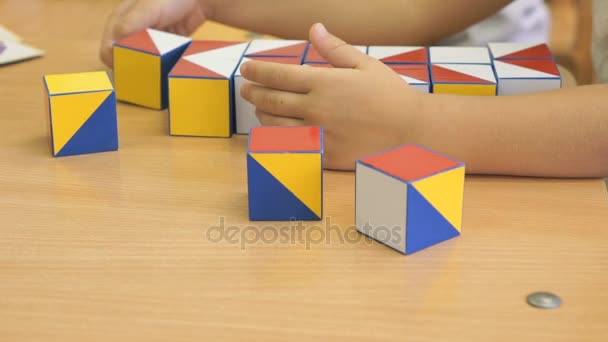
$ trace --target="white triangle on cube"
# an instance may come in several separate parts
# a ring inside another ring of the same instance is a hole
[[[528,68],[499,61],[494,61],[495,68],[498,78],[559,78],[559,76]]]
[[[491,64],[491,60],[488,48],[482,47],[465,47],[443,46],[435,46],[429,48],[430,60],[431,63],[450,63],[473,64]]]
[[[239,63],[239,59],[227,58],[223,58],[213,54],[211,55],[207,54],[207,52],[203,52],[195,54],[184,57],[184,59],[192,63],[212,71],[225,77],[226,78],[230,78],[233,74],[236,68]]]
[[[155,45],[161,56],[187,43],[191,42],[191,38],[178,35],[153,29],[147,29],[147,31]]]
[[[400,75],[403,80],[409,84],[428,84],[428,82],[427,82],[413,78],[408,76],[402,75]]]
[[[201,52],[191,55],[184,57],[185,59],[190,60],[187,58],[194,56],[198,56],[197,58],[201,58],[214,59],[212,58],[221,59],[225,59],[240,60],[240,59],[248,45],[248,43],[238,43],[236,44],[227,46],[219,48]]]

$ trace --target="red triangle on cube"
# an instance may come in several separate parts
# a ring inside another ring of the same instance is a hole
[[[203,67],[194,63],[188,61],[184,59],[180,59],[171,71],[169,76],[197,77],[204,78],[214,78],[225,79],[226,77],[211,70]]]
[[[432,75],[434,82],[455,83],[474,83],[493,84],[490,81],[470,75],[463,73],[455,71],[436,65],[431,66]]]
[[[429,75],[427,65],[411,64],[394,64],[389,66],[393,70],[397,73],[404,76],[408,77],[424,82],[429,83]]]
[[[553,56],[546,44],[540,44],[534,46],[496,58],[500,60],[507,59],[543,59],[541,58],[551,59]]]
[[[126,37],[118,41],[116,44],[123,47],[138,50],[152,54],[159,55],[160,53],[156,45],[147,31],[148,30],[144,30],[131,35]]]
[[[428,63],[428,55],[427,51],[423,48],[416,50],[395,55],[388,57],[382,58],[381,61],[387,63]]]

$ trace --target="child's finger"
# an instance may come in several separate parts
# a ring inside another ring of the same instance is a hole
[[[114,36],[114,29],[119,19],[125,15],[135,4],[137,0],[125,0],[118,4],[111,14],[105,27],[104,30],[101,42],[100,53],[100,58],[108,67],[112,67],[113,61],[112,49],[115,37]]]
[[[252,60],[242,64],[240,71],[243,77],[252,82],[257,83],[269,88],[303,94],[308,93],[312,88],[312,76],[314,72],[313,68],[309,68],[298,65],[291,65]]]
[[[368,60],[370,56],[368,56],[327,31],[325,27],[321,24],[316,24],[311,27],[310,34],[311,41],[320,55],[326,59],[329,63],[338,68],[358,68],[362,67],[364,62]]]
[[[301,126],[306,124],[303,120],[278,116],[266,113],[256,109],[256,116],[262,125],[267,126]]]
[[[275,115],[286,117],[301,119],[303,118],[302,110],[306,95],[282,91],[273,89],[250,83],[246,83],[241,88],[241,95],[258,109],[265,112]]]
[[[118,18],[114,26],[112,34],[113,40],[118,40],[129,35],[150,27],[157,27],[159,18],[160,18],[159,8],[145,2],[135,0],[135,3]]]

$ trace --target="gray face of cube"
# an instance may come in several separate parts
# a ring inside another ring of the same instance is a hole
[[[405,253],[406,240],[407,184],[383,173],[361,164],[357,164],[356,177],[356,222],[358,231],[400,252]]]

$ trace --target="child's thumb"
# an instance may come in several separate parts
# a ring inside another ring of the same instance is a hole
[[[325,27],[322,24],[318,23],[311,27],[310,34],[310,39],[312,44],[320,55],[336,68],[355,68],[360,67],[362,62],[367,60],[368,56],[327,31]]]

